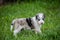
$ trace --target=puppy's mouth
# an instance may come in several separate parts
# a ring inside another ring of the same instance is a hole
[[[40,23],[40,25],[43,25],[43,23]]]

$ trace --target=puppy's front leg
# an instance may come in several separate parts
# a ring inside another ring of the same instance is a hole
[[[35,28],[35,33],[38,34],[36,33],[41,33],[41,32],[40,28]]]

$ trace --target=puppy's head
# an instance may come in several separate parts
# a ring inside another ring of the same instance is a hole
[[[42,13],[38,13],[36,16],[37,23],[40,24],[38,25],[44,24],[45,15]]]

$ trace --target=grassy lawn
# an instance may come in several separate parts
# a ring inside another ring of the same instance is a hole
[[[36,2],[27,3],[29,2],[23,2],[19,4],[15,3],[16,4],[11,4],[3,6],[0,7],[0,40],[60,40],[60,4],[59,3],[55,1],[51,2],[47,2],[40,1]],[[37,34],[37,35],[33,32],[32,31],[24,30],[20,33],[18,33],[18,37],[16,38],[14,37],[12,32],[10,30],[10,26],[13,19],[18,18],[25,18],[32,17],[38,13],[40,12],[43,12],[44,13],[46,17],[45,20],[45,24],[42,26],[41,31],[42,29],[42,34]]]

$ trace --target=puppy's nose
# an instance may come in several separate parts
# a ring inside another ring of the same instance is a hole
[[[42,22],[41,24],[43,24]]]

